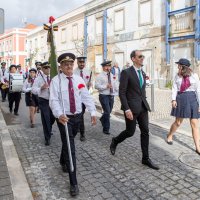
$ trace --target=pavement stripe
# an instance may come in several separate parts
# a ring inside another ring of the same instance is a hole
[[[20,162],[14,145],[7,127],[5,123],[4,118],[0,109],[0,123],[1,135],[2,145],[4,152],[5,157],[11,182],[12,189],[13,191],[13,195],[15,200],[33,200],[32,194],[29,186],[27,181],[22,167]]]

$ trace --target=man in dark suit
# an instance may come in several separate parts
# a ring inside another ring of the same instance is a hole
[[[146,88],[145,74],[142,70],[143,63],[144,57],[139,50],[136,50],[131,53],[130,57],[133,62],[133,66],[127,69],[122,71],[120,81],[119,91],[119,95],[122,106],[122,110],[124,111],[126,126],[126,130],[122,131],[117,137],[113,137],[110,147],[111,154],[114,156],[117,145],[123,141],[127,138],[132,136],[135,132],[136,126],[136,121],[138,122],[141,133],[141,137],[142,159],[142,164],[149,166],[149,167],[157,170],[160,168],[154,164],[150,159],[148,150],[149,144],[149,128],[148,111],[150,111],[150,108],[146,99],[146,95],[145,86]]]

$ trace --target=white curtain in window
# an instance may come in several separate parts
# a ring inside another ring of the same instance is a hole
[[[103,60],[103,58],[102,54],[98,54],[96,55],[95,56],[95,71],[96,73],[100,73],[102,71],[102,67],[101,64]]]
[[[139,14],[140,12],[139,20],[140,24],[152,23],[151,22],[152,11],[151,6],[152,6],[151,1],[143,1],[145,2],[140,2],[140,6],[139,9],[140,7],[140,11]]]
[[[115,14],[115,18],[114,23],[115,21],[115,25],[114,28],[115,26],[115,31],[122,30],[124,29],[124,10],[118,10],[120,11],[116,11]]]
[[[96,35],[102,34],[103,22],[102,18],[97,18],[96,21]]]

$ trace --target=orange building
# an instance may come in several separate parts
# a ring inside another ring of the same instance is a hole
[[[26,48],[27,42],[27,33],[31,30],[35,28],[36,28],[36,26],[32,24],[30,24],[23,28],[15,28],[7,30],[6,30],[4,34],[0,34],[0,62],[4,62],[3,61],[7,63],[7,66],[10,66],[12,64],[17,64],[15,65],[22,64],[20,65],[24,68],[26,66],[27,52]]]

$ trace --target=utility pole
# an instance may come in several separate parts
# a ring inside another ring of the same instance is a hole
[[[4,9],[0,8],[0,34],[3,34],[4,32]]]

